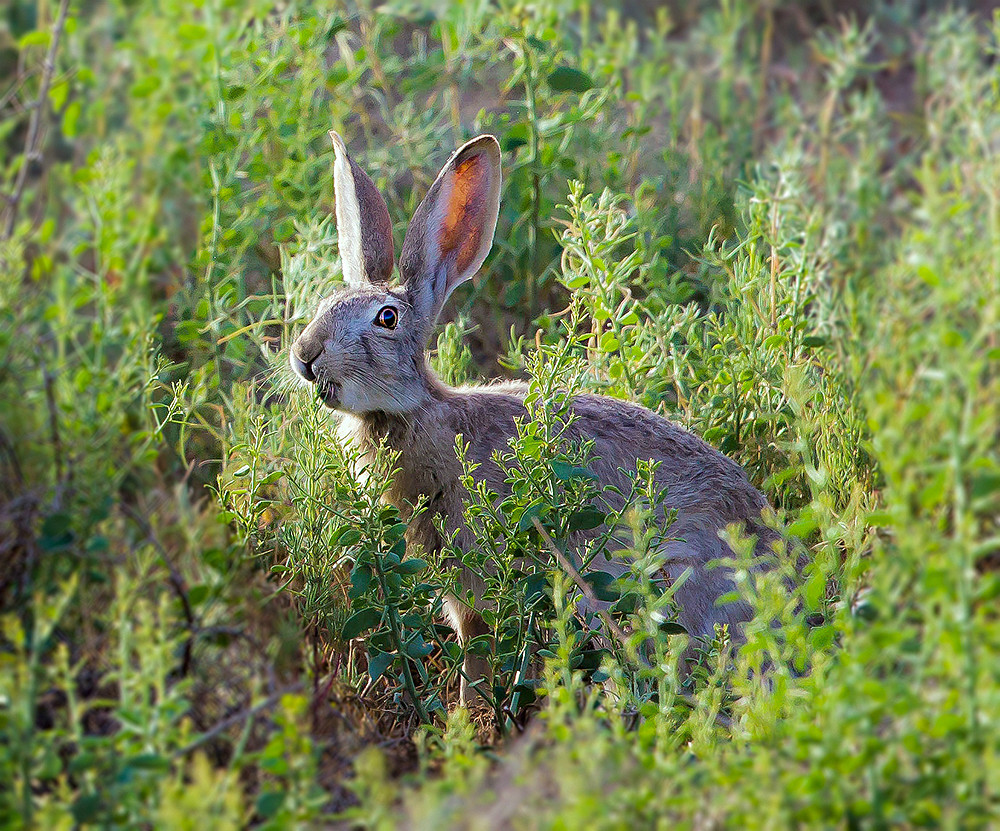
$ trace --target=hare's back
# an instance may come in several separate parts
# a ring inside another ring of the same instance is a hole
[[[603,495],[611,507],[620,507],[615,491],[628,493],[638,459],[658,461],[657,483],[666,489],[665,508],[677,510],[670,530],[671,538],[664,543],[662,573],[670,582],[688,576],[675,595],[680,608],[679,622],[691,635],[711,635],[718,623],[734,627],[751,613],[744,602],[716,603],[718,598],[736,589],[728,568],[707,569],[704,565],[733,554],[718,532],[731,523],[743,524],[747,532],[758,536],[757,552],[765,555],[777,535],[763,524],[761,514],[767,503],[739,465],[681,426],[638,405],[602,396],[581,394],[573,399],[571,434],[577,440],[593,439],[594,445],[590,466],[603,485],[614,486]],[[453,434],[461,433],[468,444],[469,457],[479,465],[474,476],[485,481],[493,491],[504,494],[509,486],[490,454],[496,449],[503,450],[515,429],[515,418],[527,416],[523,401],[527,388],[519,384],[504,384],[491,387],[452,391],[454,397],[445,404]],[[602,563],[601,568],[618,577],[629,567],[623,560]],[[580,612],[594,611],[604,606],[582,598],[577,607]],[[580,532],[580,540],[591,532]]]
[[[758,519],[766,503],[763,497],[751,484],[742,468],[699,437],[674,422],[636,404],[604,396],[584,394],[573,398],[572,408],[575,418],[570,432],[577,440],[595,439],[592,467],[601,481],[624,490],[628,488],[628,473],[635,470],[637,459],[659,461],[658,482],[667,488],[668,507],[694,509],[715,513],[720,521]],[[490,458],[494,449],[505,450],[509,438],[515,431],[514,418],[527,416],[523,401],[528,386],[515,382],[457,390],[448,403],[453,431],[464,435],[472,459],[493,473]]]
[[[575,431],[581,438],[594,437],[594,469],[602,481],[624,485],[622,470],[634,471],[637,459],[659,462],[657,477],[659,484],[667,488],[667,506],[675,508],[694,508],[713,511],[724,521],[758,519],[767,501],[752,485],[745,472],[739,465],[693,433],[672,421],[636,404],[603,396],[581,395],[574,399]]]
[[[444,402],[444,415],[453,433],[462,435],[464,441],[468,443],[471,460],[481,464],[488,464],[494,449],[505,450],[508,445],[508,439],[516,432],[515,419],[527,417],[527,412],[523,402],[528,389],[526,384],[519,382],[505,382],[482,386],[475,386],[449,390]]]

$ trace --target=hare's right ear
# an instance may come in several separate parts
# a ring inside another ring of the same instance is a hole
[[[479,269],[491,248],[499,211],[501,180],[501,156],[499,143],[492,135],[483,135],[468,142],[458,149],[441,171],[414,215],[407,230],[400,258],[400,276],[420,322],[421,336],[426,341],[447,298],[455,287],[472,277]]]
[[[342,139],[335,131],[329,131],[335,151],[334,172],[336,222],[344,279],[349,286],[356,287],[371,283],[388,283],[391,277],[394,261],[394,252],[391,221],[385,201],[370,178],[349,156]]]

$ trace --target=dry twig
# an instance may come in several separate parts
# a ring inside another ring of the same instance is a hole
[[[197,622],[191,605],[185,580],[177,568],[163,545],[157,537],[148,519],[125,502],[120,502],[119,509],[137,525],[145,536],[145,540],[157,550],[163,563],[167,568],[169,575],[168,581],[181,603],[189,634],[184,646],[181,670],[182,677],[186,677],[190,671],[192,656],[193,642],[198,629]]]
[[[276,692],[257,704],[240,711],[228,717],[217,723],[210,729],[196,738],[185,747],[176,752],[175,756],[186,756],[201,746],[212,740],[231,727],[244,722],[254,717],[261,712],[274,706],[286,695],[301,692],[305,683],[300,681]]]
[[[595,604],[600,602],[594,593],[592,588],[583,578],[578,571],[561,552],[547,533],[537,518],[531,518],[546,545],[556,558],[559,563],[589,601]],[[607,628],[628,652],[628,636],[606,611],[598,609],[598,613]],[[732,728],[732,722],[729,717],[721,713],[714,713],[714,719],[725,728]],[[697,708],[698,703],[692,696],[678,693],[675,697],[686,702],[692,709]],[[637,656],[645,664],[649,665],[640,649]]]
[[[539,521],[537,517],[533,517],[532,521],[546,545],[556,558],[560,565],[573,580],[583,594],[594,606],[608,630],[613,634],[623,648],[628,650],[628,636],[606,611],[599,608],[600,602],[590,586],[558,548]]]

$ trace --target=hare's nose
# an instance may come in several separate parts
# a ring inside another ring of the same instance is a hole
[[[313,370],[313,364],[318,355],[314,356],[307,361],[301,359],[294,348],[290,354],[290,362],[293,369],[298,375],[307,381],[312,382],[316,381],[316,376]]]

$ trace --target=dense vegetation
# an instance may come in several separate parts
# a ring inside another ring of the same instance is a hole
[[[0,823],[6,827],[281,827],[341,821],[348,825],[442,827],[991,827],[1000,808],[1000,232],[1000,19],[975,5],[944,11],[931,2],[839,4],[790,0],[628,4],[617,11],[579,0],[361,4],[260,0],[13,0],[0,15],[0,767]],[[531,416],[505,456],[514,494],[498,506],[490,493],[473,493],[467,513],[482,537],[470,567],[515,549],[535,565],[489,572],[497,677],[482,711],[455,707],[461,652],[438,611],[453,575],[401,542],[404,525],[379,499],[392,459],[365,480],[336,441],[334,418],[286,370],[288,343],[340,275],[332,213],[331,126],[386,195],[398,236],[449,151],[480,131],[502,140],[505,179],[497,242],[478,279],[451,299],[433,362],[450,383],[511,374],[532,380]],[[686,639],[640,566],[628,585],[589,584],[613,598],[620,636],[595,645],[571,610],[579,583],[551,556],[572,529],[619,520],[641,567],[667,530],[647,522],[659,496],[641,474],[622,517],[596,516],[585,448],[561,441],[565,393],[582,388],[637,401],[683,423],[740,462],[776,508],[790,546],[773,573],[742,573],[740,588],[758,612],[734,661],[720,633],[689,680],[676,673]],[[531,678],[530,654],[546,659],[542,678]]]

